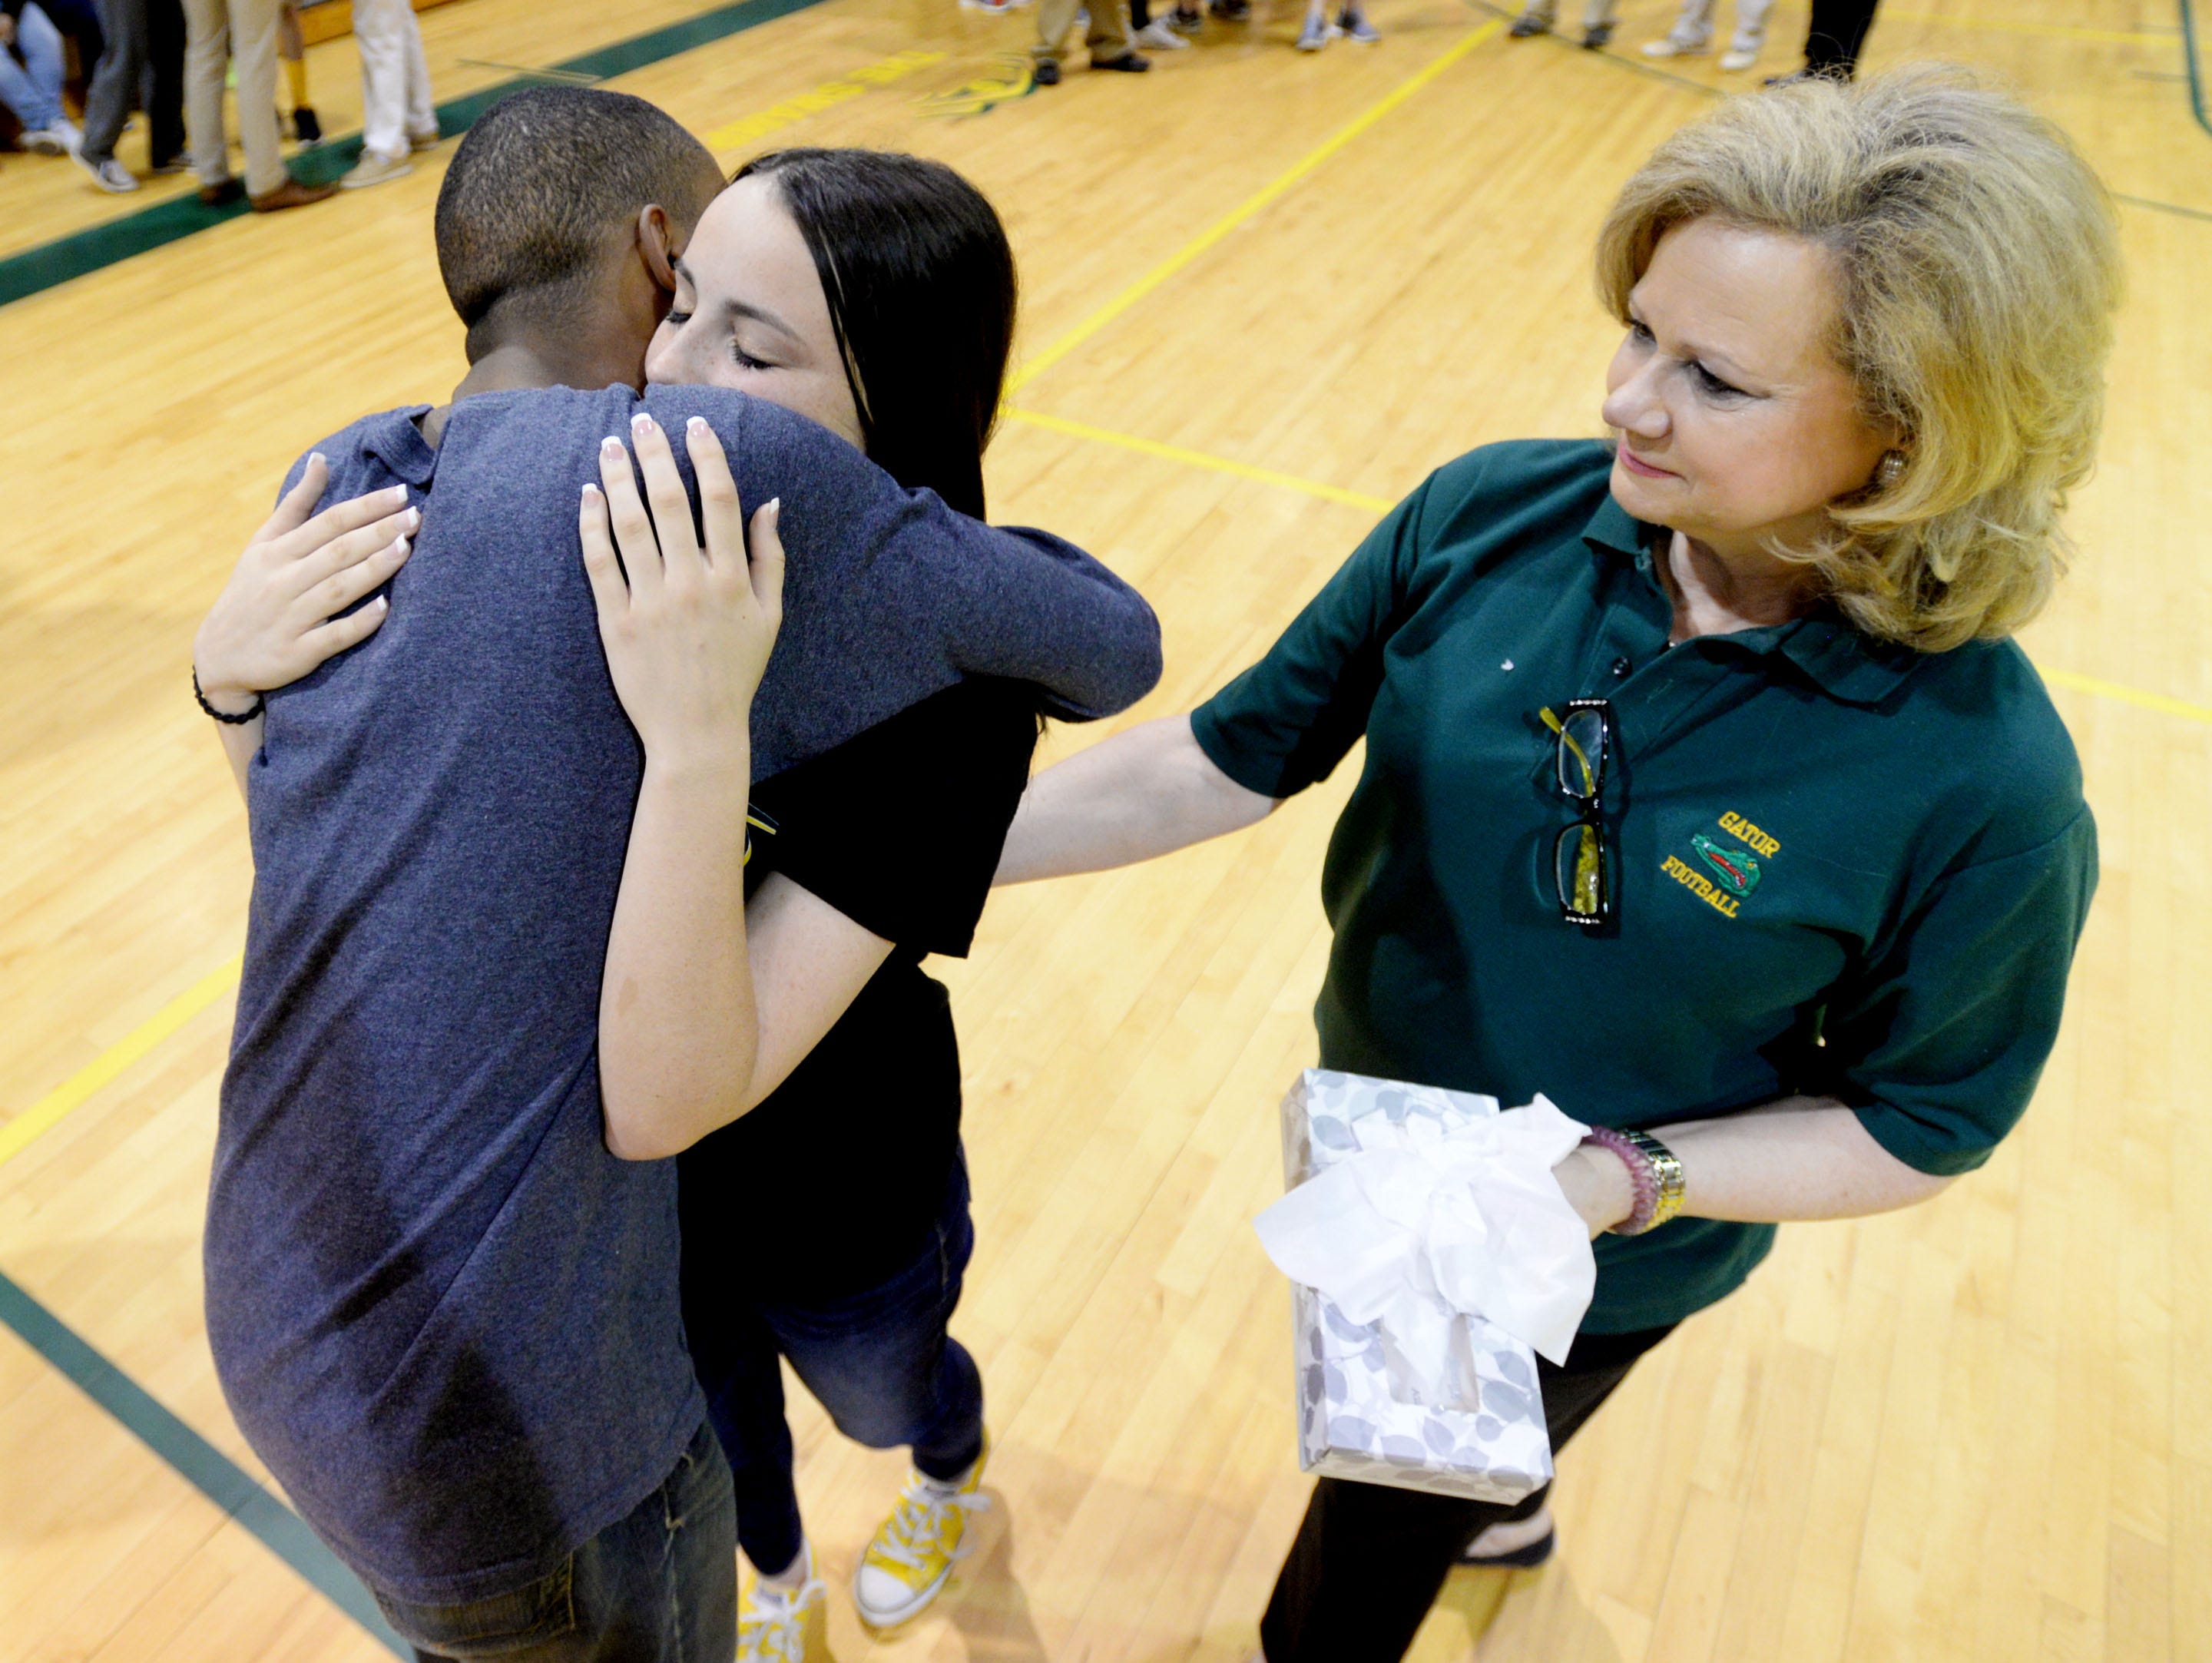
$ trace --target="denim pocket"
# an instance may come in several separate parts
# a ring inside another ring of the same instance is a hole
[[[378,1602],[395,1629],[415,1647],[457,1660],[495,1659],[540,1647],[574,1631],[574,1555],[552,1573],[514,1592],[458,1605],[416,1605],[378,1596]]]

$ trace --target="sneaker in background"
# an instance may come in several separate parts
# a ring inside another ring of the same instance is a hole
[[[1758,54],[1757,50],[1746,50],[1732,47],[1719,58],[1717,66],[1724,72],[1739,72],[1751,68],[1757,63]]]
[[[1534,13],[1524,12],[1516,17],[1508,30],[1509,39],[1528,39],[1550,32],[1551,25],[1548,18]]]
[[[1609,22],[1595,25],[1587,29],[1580,44],[1584,50],[1600,51],[1608,45],[1613,34],[1615,26]]]
[[[1710,40],[1686,41],[1671,34],[1645,43],[1641,49],[1643,55],[1656,59],[1701,55],[1709,49]]]
[[[1301,52],[1313,52],[1321,51],[1341,34],[1341,29],[1321,15],[1308,15],[1295,48]]]
[[[94,161],[77,149],[68,153],[90,174],[100,188],[111,193],[120,194],[137,191],[141,183],[112,155]]]
[[[402,177],[412,172],[414,164],[407,153],[388,157],[365,149],[356,166],[338,181],[341,188],[349,190],[369,187]]]
[[[81,147],[82,131],[66,119],[58,117],[51,125],[43,128],[21,131],[18,143],[26,152],[52,156],[74,155]]]
[[[422,153],[435,149],[442,141],[442,132],[439,128],[434,127],[418,132],[411,131],[406,134],[410,150],[415,153]]]
[[[1162,51],[1181,51],[1189,49],[1190,42],[1177,33],[1166,18],[1154,18],[1146,27],[1136,32],[1133,38],[1139,46]]]
[[[874,1629],[889,1629],[913,1618],[935,1599],[969,1547],[966,1539],[969,1514],[988,1508],[988,1498],[981,1493],[981,1481],[988,1457],[988,1439],[984,1451],[960,1480],[938,1481],[911,1469],[899,1503],[876,1532],[854,1574],[852,1593],[858,1613]]]
[[[1355,43],[1367,45],[1377,43],[1382,37],[1364,15],[1346,9],[1339,15],[1338,23],[1340,33]]]
[[[296,140],[302,144],[310,146],[321,143],[324,134],[318,113],[311,106],[299,106],[293,113],[293,127]]]

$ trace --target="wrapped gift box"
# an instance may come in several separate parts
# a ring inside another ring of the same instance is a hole
[[[1316,1288],[1292,1284],[1301,1466],[1316,1473],[1503,1504],[1516,1502],[1552,1479],[1553,1468],[1532,1349],[1480,1317],[1459,1316],[1453,1324],[1451,1376],[1441,1390],[1424,1390],[1403,1378],[1380,1324],[1356,1325]],[[1282,1122],[1286,1183],[1293,1188],[1360,1148],[1359,1123],[1379,1115],[1399,1125],[1425,1118],[1443,1134],[1499,1111],[1495,1100],[1452,1091],[1324,1070],[1307,1070],[1283,1102]]]

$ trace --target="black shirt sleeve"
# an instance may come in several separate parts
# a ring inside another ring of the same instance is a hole
[[[752,833],[753,868],[780,872],[865,929],[912,951],[964,957],[989,891],[1007,832],[1025,785],[1036,735],[1038,693],[1026,683],[973,678],[921,702],[834,749],[775,775],[754,789],[753,803],[775,829]]]

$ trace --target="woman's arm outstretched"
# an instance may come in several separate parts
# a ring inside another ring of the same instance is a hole
[[[994,882],[1004,885],[1133,864],[1258,823],[1278,806],[1278,801],[1239,785],[1213,763],[1199,746],[1188,715],[1176,715],[1132,728],[1043,771],[1028,787],[1007,838]]]

